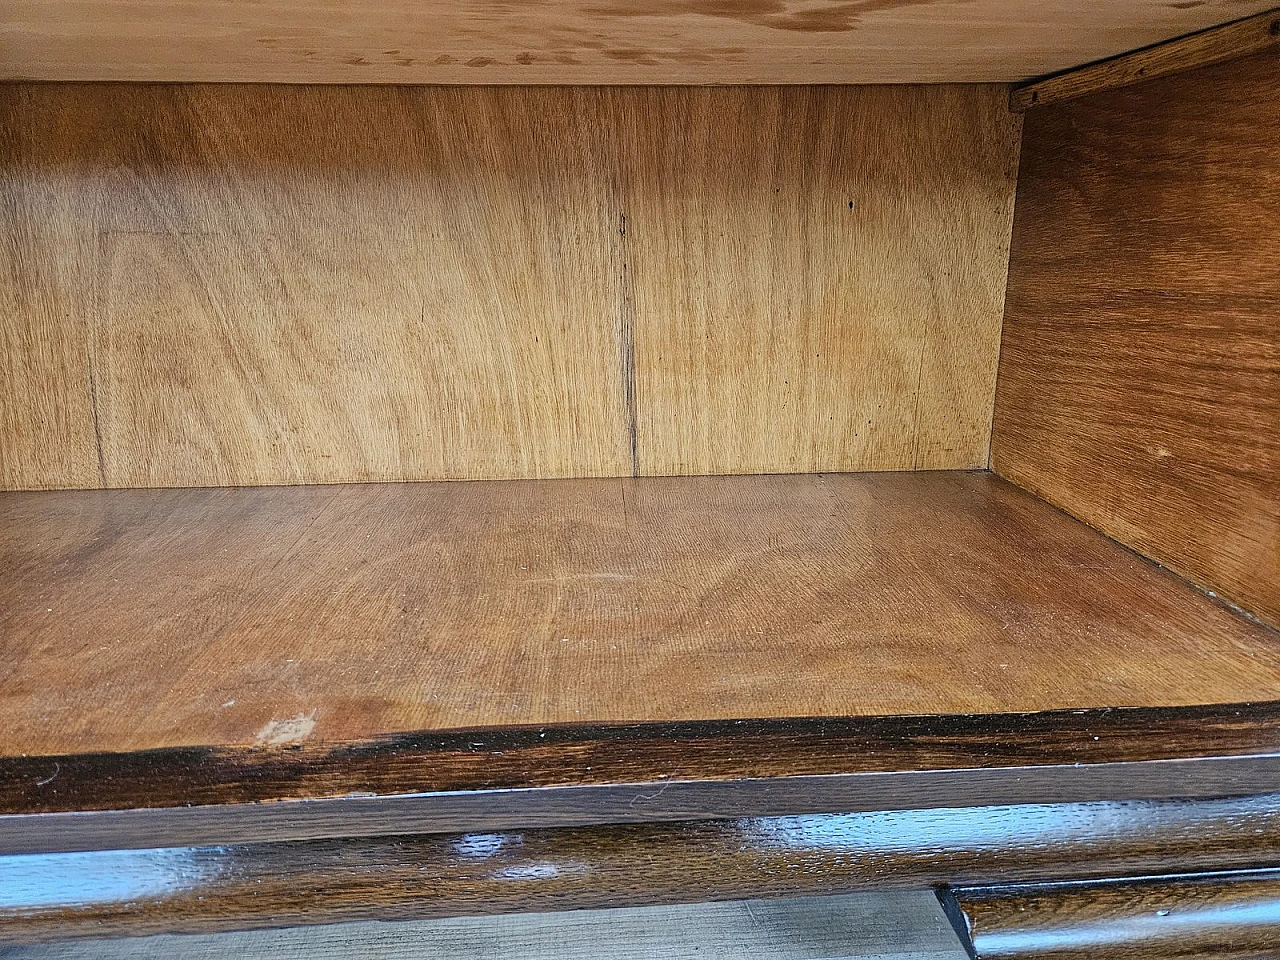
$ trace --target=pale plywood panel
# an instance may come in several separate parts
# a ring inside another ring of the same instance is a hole
[[[774,90],[12,86],[0,91],[6,109],[6,242],[17,246],[6,289],[23,330],[45,315],[63,318],[9,347],[10,363],[31,366],[64,357],[10,402],[6,486],[138,486],[979,466],[984,464],[1019,121],[1003,111],[1001,87]],[[50,415],[68,420],[57,450],[80,451],[76,467],[30,454],[27,424]]]
[[[91,393],[98,403],[103,479],[108,486],[243,484],[361,480],[622,474],[630,471],[617,325],[616,221],[590,105],[599,95],[548,91],[456,91],[402,96],[399,91],[25,88],[26,160],[17,193],[29,216],[44,209],[51,229],[97,243],[85,274],[53,286],[50,294],[71,322],[51,336],[59,349],[92,355],[90,369],[67,370],[59,391],[19,403],[62,410]],[[10,486],[92,486],[98,477],[26,470]],[[9,287],[25,292],[45,267],[18,264]],[[38,116],[52,117],[50,137],[38,135]],[[15,238],[33,257],[50,247]],[[89,329],[88,345],[71,342],[80,329]],[[359,136],[371,123],[386,135]]]
[[[502,0],[406,2],[402,0],[243,0],[195,5],[169,0],[8,0],[0,33],[0,77],[7,79],[445,83],[866,83],[1022,80],[1114,55],[1266,9],[1275,0],[1075,0],[726,0],[555,0],[513,5]]]
[[[22,225],[5,229],[0,246],[0,489],[58,486],[92,487],[100,485],[101,475],[96,446],[95,406],[88,375],[89,353],[82,311],[77,309],[79,298],[69,297],[68,290],[90,295],[93,264],[90,239],[79,237],[41,237]]]
[[[657,109],[630,122],[645,125],[646,153],[634,160],[628,174],[626,253],[633,297],[639,465],[643,474],[787,472],[976,467],[986,463],[1016,170],[1019,121],[1006,112],[1000,87],[940,87],[663,91]]]

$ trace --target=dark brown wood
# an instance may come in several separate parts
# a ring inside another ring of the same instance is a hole
[[[1010,94],[1010,109],[1016,112],[1150,80],[1280,47],[1280,8],[1214,27],[1015,87]]]
[[[752,721],[473,731],[388,737],[369,742],[273,749],[184,748],[137,753],[11,758],[0,762],[0,853],[101,849],[479,830],[998,804],[1246,795],[1280,791],[1280,707],[1261,704],[1223,707],[1083,711],[1013,715]]]
[[[424,917],[789,895],[949,883],[958,886],[1266,866],[1280,861],[1280,796],[1234,800],[1028,805],[957,809],[500,832],[0,857],[0,937],[9,941],[287,925],[367,918]]]
[[[237,489],[0,493],[0,757],[137,751],[186,746],[265,748],[362,740],[399,732],[547,725],[923,714],[954,715],[1128,706],[1165,707],[1271,699],[1280,688],[1280,638],[1015,487],[988,474],[943,473],[667,478]],[[696,779],[696,768],[663,771]]]
[[[1280,98],[1276,94],[1280,60],[1275,51],[1031,112],[1026,118],[995,413],[992,466],[999,473],[1271,623],[1280,623],[1280,390],[1280,165]]]
[[[1124,882],[1054,884],[955,892],[955,901],[965,915],[977,960],[1151,960],[1205,958],[1273,958],[1280,950],[1280,870],[1254,873]]]

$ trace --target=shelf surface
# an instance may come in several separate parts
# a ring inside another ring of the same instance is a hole
[[[313,0],[235,0],[199,6],[164,0],[122,4],[119,0],[7,0],[0,28],[0,79],[462,84],[882,83],[1020,80],[1082,64],[1264,10],[1274,0],[1112,0],[1077,3],[1055,0],[772,0],[765,2],[562,0],[532,4],[435,0],[426,3]]]
[[[1029,494],[986,473],[895,474],[503,482],[0,494],[0,756],[80,754],[197,745],[272,747],[365,739],[400,732],[565,724],[1014,712],[1093,707],[1171,707],[1274,699],[1280,680],[1279,638]]]

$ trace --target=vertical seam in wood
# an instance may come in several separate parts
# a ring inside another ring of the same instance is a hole
[[[100,319],[101,295],[94,295],[90,306],[89,329],[85,331],[86,370],[97,461],[100,480],[100,488],[107,489],[107,482],[101,425],[96,367],[96,350],[97,330]],[[96,249],[96,259],[101,263],[103,240],[102,231],[96,231],[94,238]],[[98,294],[101,281],[101,270],[97,269],[93,278],[91,293]]]
[[[88,357],[88,383],[97,460],[101,486],[106,489],[107,485],[99,409],[98,394],[95,371],[94,370],[92,356]]]
[[[1021,158],[1025,124],[1024,118],[1019,114],[1014,114],[1016,128],[1014,166],[1014,188],[1013,207],[1010,213],[1005,260],[1006,270],[1001,293],[1001,310],[995,362],[995,374],[991,382],[991,394],[988,409],[988,424],[985,467],[989,471],[993,470],[993,457],[996,410],[999,394],[1000,363],[1003,352],[1003,339],[1008,316],[1009,279],[1012,271],[1013,237],[1016,222],[1018,193],[1021,183]]]
[[[627,224],[625,212],[619,212],[620,285],[619,318],[619,335],[622,366],[622,378],[623,398],[629,437],[630,476],[639,477],[638,440],[634,330],[634,303],[626,231]]]

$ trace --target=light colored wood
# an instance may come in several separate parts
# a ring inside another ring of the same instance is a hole
[[[388,732],[574,722],[1012,712],[1077,707],[1169,706],[1266,700],[1280,685],[1280,645],[1274,632],[1238,617],[1189,586],[1001,479],[979,473],[921,472],[824,476],[663,478],[232,489],[7,493],[0,496],[0,739],[0,756],[134,750],[177,745],[263,745],[360,739]]]
[[[627,261],[633,271],[639,467],[643,475],[975,467],[986,465],[1020,128],[996,87],[896,88],[662,91],[644,136],[654,150],[629,157]]]
[[[1156,560],[1273,623],[1280,623],[1280,321],[1275,306],[1280,294],[1280,105],[1276,54],[1267,53],[1027,113],[991,460],[997,471]]]
[[[1034,106],[1041,106],[1153,79],[1272,49],[1280,49],[1280,7],[1258,15],[1134,52],[1016,88],[1010,93],[1010,110],[1022,112]]]
[[[724,0],[550,0],[532,5],[488,0],[229,0],[191,5],[171,0],[7,0],[0,30],[0,79],[484,84],[875,83],[1025,80],[1131,50],[1266,9],[1267,0]]]
[[[11,257],[0,283],[8,379],[0,435],[0,484],[9,488],[164,486],[938,467],[985,465],[1016,162],[1018,120],[1004,110],[1002,87],[783,90],[12,86],[0,89],[7,149],[0,221]]]
[[[120,940],[0,947],[2,960],[142,960],[181,957],[185,960],[256,960],[364,960],[405,960],[435,958],[454,960],[679,960],[702,956],[724,960],[967,960],[967,954],[931,890],[908,890],[816,897],[438,919],[392,923],[362,922],[316,927],[205,935],[163,935]],[[164,863],[152,867],[153,876],[85,878],[86,885],[101,888],[107,895],[129,883],[163,882]]]
[[[598,95],[542,90],[402,92],[376,89],[18,88],[5,91],[19,138],[17,262],[5,284],[24,297],[50,267],[41,260],[69,237],[85,251],[78,274],[50,277],[38,291],[63,326],[45,322],[40,342],[16,345],[10,363],[29,363],[37,348],[80,361],[40,393],[17,397],[10,416],[20,437],[41,433],[44,418],[79,411],[94,397],[102,473],[60,475],[18,443],[3,457],[10,486],[147,486],[283,483],[483,476],[613,475],[630,472],[617,331],[617,246],[602,129],[590,122]],[[93,450],[93,429],[81,414],[76,442]]]

